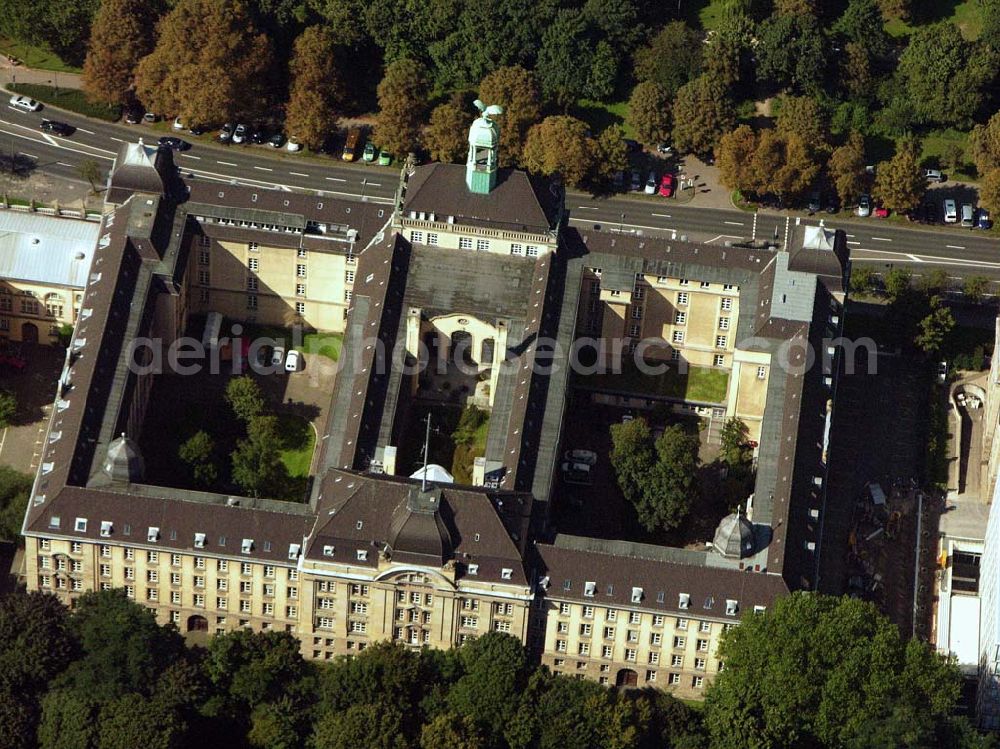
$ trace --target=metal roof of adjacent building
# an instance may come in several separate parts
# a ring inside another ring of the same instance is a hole
[[[51,216],[35,213],[0,210],[0,278],[25,282],[81,288],[86,285],[88,273],[101,227],[97,222]]]

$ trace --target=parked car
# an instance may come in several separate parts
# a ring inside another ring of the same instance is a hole
[[[572,484],[587,485],[591,484],[590,466],[584,463],[577,463],[565,462],[561,464],[561,470],[565,481]]]
[[[383,166],[389,166],[392,161],[392,155],[388,151],[384,150],[380,150],[378,158],[378,165]]]
[[[242,144],[247,140],[248,132],[248,127],[244,124],[241,123],[236,125],[235,130],[233,131],[231,140],[235,144]]]
[[[288,141],[286,145],[286,149],[290,152],[296,152],[301,151],[302,145],[293,137],[289,137]]]
[[[976,213],[975,227],[979,229],[986,230],[992,228],[992,222],[988,211],[983,208],[979,208]]]
[[[836,196],[832,195],[828,198],[825,210],[829,214],[834,214],[838,213],[840,209],[840,205],[838,200]]]
[[[285,351],[283,347],[279,346],[275,346],[271,353],[270,365],[274,367],[281,367],[284,361],[285,355]]]
[[[9,100],[10,106],[24,111],[35,112],[41,110],[43,105],[39,102],[26,96],[20,95],[14,95]]]
[[[657,152],[662,155],[670,155],[673,151],[672,146],[666,143],[662,143],[657,146]]]
[[[925,177],[928,181],[937,182],[945,182],[947,178],[939,169],[925,169],[924,171]]]
[[[958,215],[956,202],[952,199],[946,199],[943,205],[944,223],[957,223],[958,219]]]
[[[138,124],[142,121],[145,111],[139,104],[133,104],[126,107],[124,113],[124,121],[128,124]]]
[[[144,122],[149,123],[154,123],[159,122],[161,118],[158,114],[151,112],[146,112],[143,116]]]
[[[633,191],[639,191],[642,187],[641,176],[639,170],[632,170],[631,176],[630,189]]]
[[[45,132],[54,134],[63,137],[69,137],[76,129],[69,124],[53,120],[43,119],[40,125],[40,129]]]
[[[816,190],[811,193],[807,207],[807,208],[810,213],[816,213],[820,211],[821,207],[821,195],[819,190]]]
[[[249,139],[251,143],[258,145],[264,144],[268,142],[269,137],[266,131],[257,127],[250,134]]]
[[[651,171],[645,184],[644,193],[652,196],[656,192],[658,183],[655,171]]]
[[[949,366],[946,361],[940,361],[937,366],[937,379],[939,383],[943,383],[947,380]]]
[[[228,142],[231,140],[233,133],[233,125],[230,123],[225,123],[221,129],[219,133],[218,138],[221,142]]]
[[[890,214],[890,210],[882,205],[878,205],[878,206],[874,208],[873,215],[878,218],[887,218]]]
[[[193,135],[198,136],[203,135],[208,130],[203,126],[196,125],[189,128],[188,132]]]
[[[281,148],[285,142],[285,138],[283,134],[279,133],[276,133],[269,139],[268,144],[273,148]]]
[[[932,201],[924,201],[921,208],[920,220],[926,223],[932,224],[938,222],[937,205]]]
[[[161,148],[167,148],[172,150],[181,151],[185,150],[190,146],[186,142],[179,138],[172,136],[164,136],[158,139],[158,146]]]
[[[286,372],[297,372],[302,368],[303,362],[303,357],[299,351],[293,349],[288,351],[284,367]]]
[[[369,141],[365,144],[362,157],[362,161],[369,163],[374,162],[377,152],[377,150],[373,143]]]
[[[658,192],[660,196],[669,197],[673,196],[676,188],[676,179],[674,175],[670,173],[665,173],[661,178],[660,184]]]
[[[974,214],[973,205],[966,203],[961,206],[961,226],[967,228],[973,228],[974,224]]]
[[[185,126],[181,120],[179,116],[174,118],[172,125],[172,129],[180,131],[185,129]]]
[[[598,460],[598,456],[596,452],[589,450],[577,449],[567,451],[564,455],[564,460],[570,463],[581,463],[590,466],[596,465]]]
[[[859,217],[870,217],[872,209],[872,204],[870,196],[866,194],[860,196],[858,205],[856,209],[856,215]]]
[[[613,179],[613,185],[616,190],[621,190],[624,186],[624,182],[625,176],[623,170],[619,170],[614,173]]]

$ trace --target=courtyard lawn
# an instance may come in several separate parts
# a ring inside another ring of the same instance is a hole
[[[301,417],[294,414],[279,414],[279,430],[281,437],[281,443],[280,458],[291,479],[308,478],[315,444],[315,433],[310,423]]]
[[[682,11],[685,20],[692,28],[700,28],[706,31],[717,28],[723,19],[725,6],[729,0],[695,0],[684,3]]]
[[[582,99],[569,111],[571,115],[583,121],[588,125],[595,137],[608,127],[615,124],[621,125],[625,132],[625,137],[634,139],[634,134],[628,126],[625,121],[628,110],[628,102],[626,101],[608,103]]]
[[[969,133],[951,129],[930,130],[921,140],[922,150],[921,159],[922,163],[933,164],[948,173],[948,169],[943,166],[945,154],[950,146],[957,146],[961,149],[963,154],[962,165],[957,169],[957,173],[949,174],[949,178],[959,178],[963,180],[973,180],[977,177],[969,148]]]
[[[582,387],[595,390],[661,397],[692,402],[709,403],[724,403],[728,390],[729,374],[727,370],[709,367],[688,366],[686,375],[679,373],[675,364],[671,363],[666,371],[657,375],[645,374],[632,364],[626,365],[620,374],[600,374],[581,377],[579,383]]]
[[[886,23],[885,28],[887,33],[895,37],[907,36],[913,33],[919,26],[942,21],[953,23],[958,26],[964,38],[971,41],[978,39],[982,30],[982,21],[981,0],[949,0],[945,2],[940,2],[929,5],[928,17],[919,19],[918,23],[900,21],[895,19]]]
[[[8,86],[9,91],[28,96],[44,103],[86,116],[110,122],[116,122],[121,116],[121,106],[110,107],[88,101],[83,92],[79,90],[62,88],[40,84],[13,84]]]
[[[303,342],[303,348],[306,354],[319,354],[325,356],[334,362],[338,361],[341,351],[343,340],[343,335],[338,333],[312,333],[305,336]]]
[[[80,69],[63,62],[59,57],[44,45],[32,45],[13,40],[8,37],[0,36],[0,55],[10,55],[18,59],[24,67],[61,72],[68,72],[79,73]],[[12,72],[16,76],[18,68],[14,68]]]

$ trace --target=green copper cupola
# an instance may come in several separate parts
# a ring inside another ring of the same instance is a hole
[[[487,194],[495,187],[497,179],[499,135],[499,125],[491,118],[504,112],[499,105],[486,106],[482,101],[477,99],[474,103],[481,115],[472,123],[469,132],[469,148],[467,160],[466,185],[471,192],[479,194]]]

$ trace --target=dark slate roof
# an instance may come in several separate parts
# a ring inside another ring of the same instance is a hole
[[[317,519],[305,552],[310,559],[377,568],[379,554],[387,548],[393,560],[422,564],[455,561],[458,575],[471,575],[469,565],[479,565],[474,578],[488,582],[528,585],[528,579],[523,560],[532,505],[531,495],[448,485],[434,486],[430,496],[420,497],[420,481],[395,476],[363,474],[332,469],[321,480],[317,497]],[[509,581],[501,575],[504,568],[512,570]],[[358,550],[368,551],[366,560],[358,559]]]
[[[452,215],[456,223],[539,233],[546,233],[554,226],[554,213],[550,204],[559,199],[544,186],[534,182],[523,172],[511,169],[499,169],[497,185],[489,194],[484,195],[470,192],[465,183],[466,170],[464,165],[433,163],[418,167],[407,182],[403,206],[404,216],[412,211],[434,214],[439,222]]]
[[[535,547],[540,561],[539,588],[547,598],[602,606],[633,607],[690,617],[726,617],[727,600],[737,601],[738,609],[732,620],[756,606],[768,606],[777,598],[787,593],[788,589],[781,576],[730,568],[685,563],[662,557],[660,547],[620,542],[609,544],[605,550],[599,540],[557,536],[553,544],[538,543]],[[680,607],[682,593],[688,597],[689,608]],[[640,600],[633,602],[633,588],[641,589]],[[588,595],[588,583],[593,583],[592,595]]]

